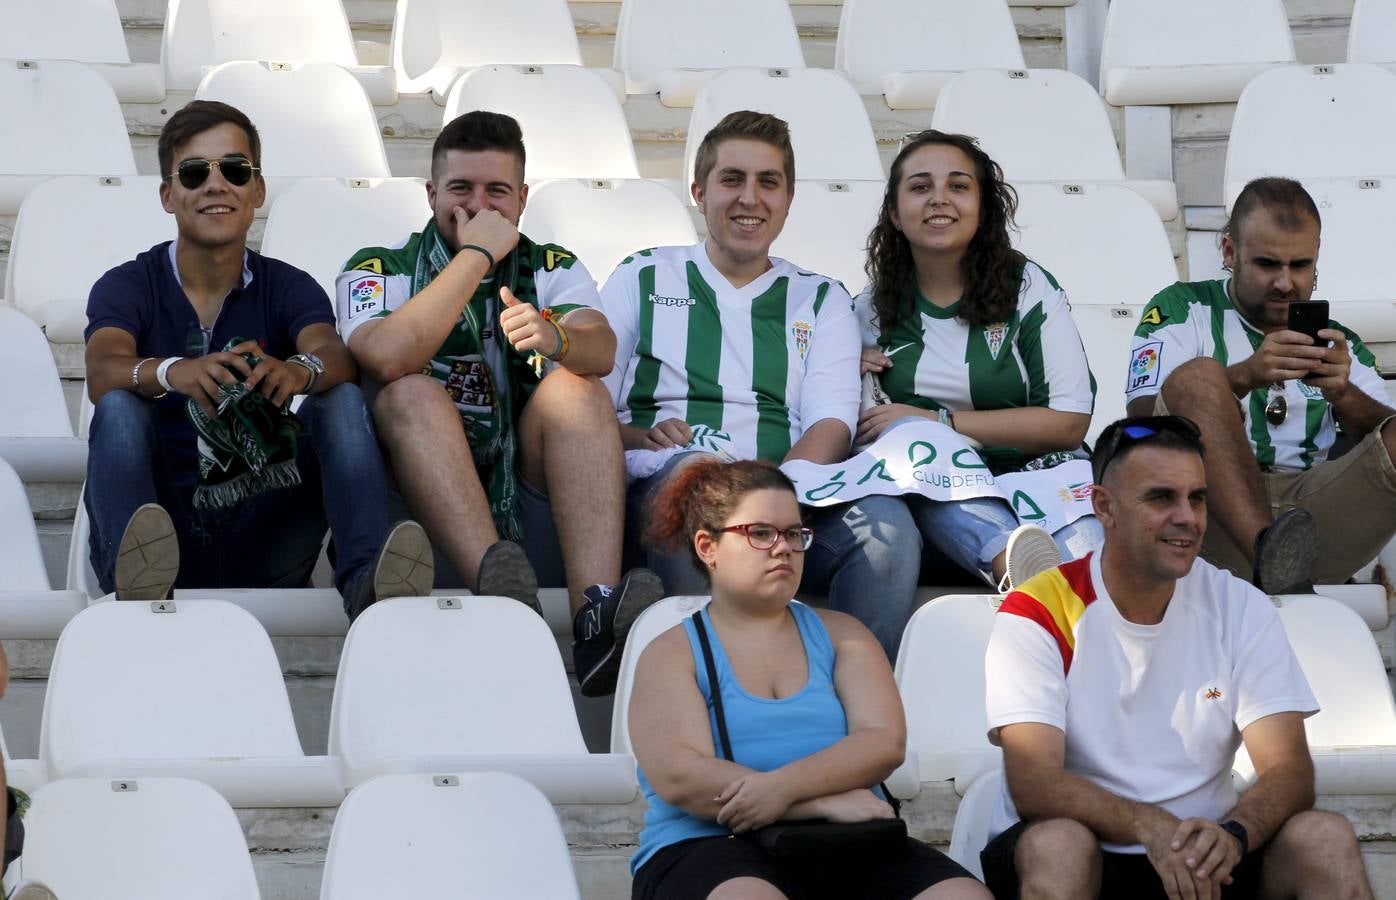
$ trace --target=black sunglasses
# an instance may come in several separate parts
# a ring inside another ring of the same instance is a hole
[[[1181,416],[1150,416],[1123,420],[1108,427],[1103,435],[1103,440],[1093,461],[1093,478],[1095,483],[1101,483],[1105,470],[1118,453],[1122,446],[1147,441],[1163,432],[1176,434],[1200,446],[1200,430],[1192,420]]]
[[[213,168],[217,168],[225,180],[231,185],[240,187],[248,184],[254,174],[261,170],[244,157],[238,156],[228,156],[217,160],[194,158],[184,160],[177,166],[175,174],[184,188],[192,190],[202,185],[208,178]]]

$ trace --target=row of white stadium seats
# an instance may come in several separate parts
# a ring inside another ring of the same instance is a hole
[[[161,65],[131,63],[115,0],[50,0],[41,4],[8,4],[9,27],[0,39],[0,58],[77,60],[96,63],[126,101],[156,102],[169,90],[192,90],[210,66],[242,59],[336,63],[354,72],[377,103],[392,104],[399,92],[431,91],[441,99],[461,72],[483,65],[582,64],[576,29],[566,0],[515,0],[507,5],[473,0],[398,0],[389,47],[354,41],[340,0],[170,0],[164,16]],[[1283,0],[1219,3],[1214,0],[1117,0],[1110,4],[1102,43],[1101,82],[1109,102],[1121,105],[1234,100],[1245,81],[1266,67],[1295,62],[1294,46]],[[931,107],[948,73],[973,68],[1020,69],[1026,67],[1006,0],[844,0],[838,30],[834,64],[867,94],[883,94],[892,108]],[[630,93],[658,93],[667,105],[689,105],[708,72],[738,66],[791,68],[805,65],[798,33],[787,0],[623,0],[617,26],[613,62],[617,84]],[[1396,1],[1357,0],[1352,15],[1347,61],[1396,63]],[[1057,0],[1046,5],[1071,6],[1076,0]]]
[[[319,892],[320,900],[370,900],[411,897],[415,900],[576,900],[580,894],[563,832],[549,801],[524,781],[502,773],[381,775],[350,791],[335,816]],[[26,852],[13,866],[19,877],[41,881],[63,900],[188,900],[192,898],[258,900],[260,894],[240,822],[225,800],[205,785],[184,778],[76,778],[52,782],[37,792],[26,820]]]
[[[346,639],[334,686],[327,757],[306,757],[295,729],[286,688],[270,639],[251,615],[231,603],[213,599],[94,604],[69,621],[55,649],[43,710],[38,760],[9,760],[13,783],[27,790],[64,778],[139,779],[170,776],[196,779],[218,790],[234,807],[327,807],[340,805],[345,791],[384,774],[504,771],[529,781],[554,803],[627,804],[638,795],[626,713],[637,658],[649,641],[697,609],[707,597],[668,597],[639,618],[627,643],[613,708],[610,753],[587,753],[557,647],[544,621],[513,600],[495,597],[417,597],[376,603],[354,623]],[[894,669],[908,720],[908,758],[888,782],[895,795],[914,798],[925,783],[953,780],[958,793],[1000,763],[999,751],[986,742],[983,657],[999,599],[994,595],[948,595],[930,601],[911,618]],[[1396,707],[1374,636],[1358,614],[1325,595],[1277,596],[1281,621],[1323,711],[1305,721],[1320,794],[1387,794],[1396,792]],[[1239,783],[1248,784],[1255,772],[1243,750],[1234,765]],[[383,659],[393,659],[393,678],[382,678]]]

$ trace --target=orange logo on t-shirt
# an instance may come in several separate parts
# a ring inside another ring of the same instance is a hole
[[[1223,695],[1222,691],[1214,687],[1208,690],[1205,694],[1205,698],[1211,700],[1220,699]]]

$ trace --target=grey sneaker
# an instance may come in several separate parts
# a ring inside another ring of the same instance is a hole
[[[1010,534],[1005,553],[1005,574],[999,586],[1001,592],[1011,591],[1039,573],[1061,565],[1062,561],[1060,551],[1049,533],[1037,525],[1021,525]]]
[[[1284,511],[1272,523],[1257,535],[1253,553],[1253,584],[1268,594],[1312,593],[1312,574],[1318,558],[1319,542],[1316,521],[1307,510],[1295,507]]]
[[[538,597],[538,584],[536,576],[523,549],[512,541],[500,540],[489,547],[481,559],[476,581],[475,595],[508,597],[519,601],[541,616],[542,610]]]
[[[581,693],[589,698],[614,694],[625,642],[629,631],[640,614],[665,596],[660,578],[648,569],[638,568],[627,573],[616,587],[595,584],[584,591],[586,601],[574,617],[573,659]]]
[[[179,571],[179,547],[177,534],[168,512],[157,503],[147,503],[137,509],[127,524],[120,543],[114,574],[117,600],[158,601],[168,597]]]
[[[373,592],[375,601],[402,596],[430,596],[434,583],[434,559],[431,544],[423,528],[412,519],[398,522],[390,529],[379,554],[373,573]]]

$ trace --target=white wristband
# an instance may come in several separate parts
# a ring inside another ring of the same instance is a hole
[[[173,389],[167,378],[167,372],[172,365],[184,359],[185,358],[184,357],[168,357],[162,361],[157,368],[156,372],[157,380],[161,386],[167,391],[172,391]]]

